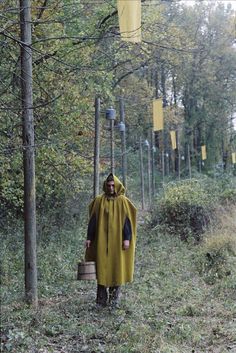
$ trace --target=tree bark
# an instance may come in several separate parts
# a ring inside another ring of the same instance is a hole
[[[32,83],[32,54],[31,45],[32,41],[31,28],[31,15],[30,0],[20,0],[20,13],[21,45],[21,80],[22,102],[22,113],[23,135],[23,154],[24,176],[24,221],[25,243],[25,296],[27,302],[36,306],[38,301],[37,290],[37,272],[36,249],[36,213],[35,180],[35,163],[34,140],[33,100]]]

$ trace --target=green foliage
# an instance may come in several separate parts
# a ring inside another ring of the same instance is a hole
[[[236,189],[234,189],[228,188],[223,191],[222,192],[219,196],[220,202],[224,204],[236,204]]]
[[[165,225],[169,233],[179,236],[182,240],[186,240],[187,238],[193,236],[195,240],[199,240],[201,235],[209,223],[213,209],[214,199],[203,186],[201,182],[197,180],[187,180],[182,182],[167,184],[164,189],[164,193],[158,201],[153,213],[153,222]]]
[[[210,237],[206,238],[198,250],[196,256],[196,265],[198,270],[200,274],[204,279],[205,282],[209,284],[214,284],[218,280],[230,275],[231,273],[232,265],[231,256],[236,256],[236,240],[234,236],[227,233],[226,234],[222,233],[213,233]]]
[[[22,302],[24,288],[22,275],[23,259],[21,247],[23,240],[18,233],[4,239],[5,269],[9,268],[8,274],[1,286],[2,295],[1,318],[2,329],[1,336],[1,351],[5,353],[54,352],[66,350],[67,353],[80,352],[90,353],[95,352],[114,353],[137,352],[154,353],[158,351],[165,353],[176,352],[190,353],[193,349],[205,353],[213,347],[221,347],[220,351],[224,353],[228,352],[224,347],[233,346],[235,338],[235,261],[231,265],[231,274],[216,281],[214,285],[208,286],[196,270],[195,265],[196,252],[201,249],[190,243],[180,242],[177,238],[165,236],[147,228],[145,223],[139,226],[136,257],[135,282],[122,288],[121,308],[113,310],[109,307],[100,309],[95,306],[96,285],[94,281],[76,281],[76,264],[83,254],[85,231],[83,227],[73,232],[62,230],[39,244],[38,262],[39,266],[39,308],[35,310]]]
[[[125,99],[125,106],[128,146],[134,148],[141,134],[147,136],[151,121],[151,97],[164,95],[169,110],[175,107],[176,102],[181,102],[183,107],[180,111],[179,118],[169,122],[166,127],[176,129],[180,122],[187,126],[196,140],[192,149],[197,157],[192,158],[193,164],[199,162],[199,145],[207,140],[208,144],[207,149],[208,156],[206,168],[210,168],[216,161],[220,161],[222,154],[222,144],[229,150],[232,146],[233,134],[228,122],[235,99],[235,54],[231,47],[233,14],[219,6],[211,9],[203,4],[193,7],[187,7],[176,2],[151,2],[142,7],[142,33],[143,41],[139,46],[121,41],[118,32],[118,21],[116,1],[101,1],[98,7],[94,2],[51,0],[46,6],[38,7],[38,2],[34,0],[32,4],[33,93],[34,109],[37,204],[39,217],[45,217],[45,213],[57,208],[55,221],[63,217],[65,207],[85,189],[84,181],[92,172],[93,164],[93,149],[94,99],[96,94],[102,98],[102,115],[107,105],[114,104],[118,112],[118,98],[122,95]],[[20,35],[18,5],[15,0],[8,0],[0,3],[3,15],[0,19],[0,24],[2,29],[0,46],[1,62],[0,66],[1,82],[0,158],[1,168],[0,176],[1,214],[11,220],[22,216],[23,196],[22,138],[19,44],[18,40]],[[101,156],[101,165],[107,163],[108,145],[108,135],[104,130],[104,119],[102,123]],[[180,130],[180,144],[186,143],[186,137]],[[129,168],[129,175],[133,174],[135,169]],[[169,148],[169,141],[166,142],[165,150]]]

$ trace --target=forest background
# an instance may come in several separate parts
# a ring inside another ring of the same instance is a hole
[[[235,14],[231,7],[223,4],[208,4],[200,2],[191,8],[178,1],[142,1],[142,42],[137,44],[120,41],[116,1],[65,1],[32,1],[33,69],[33,89],[35,140],[37,215],[37,234],[39,249],[39,275],[40,297],[47,297],[60,292],[49,284],[54,277],[59,283],[64,267],[68,272],[68,263],[64,262],[60,273],[56,275],[51,253],[57,254],[55,259],[60,262],[59,248],[65,243],[65,237],[71,240],[67,255],[71,257],[72,246],[74,259],[81,252],[87,219],[87,206],[93,195],[94,113],[95,97],[101,97],[101,145],[100,172],[101,182],[110,169],[110,132],[105,116],[106,109],[112,105],[116,110],[118,126],[120,101],[124,100],[127,150],[127,176],[128,196],[141,208],[139,152],[139,141],[151,141],[152,129],[152,102],[154,98],[163,98],[165,126],[163,133],[155,133],[154,144],[156,151],[152,149],[155,171],[152,194],[153,209],[163,210],[162,216],[157,217],[155,212],[144,219],[144,223],[154,228],[168,218],[168,233],[182,234],[185,241],[193,231],[193,240],[199,241],[199,225],[194,224],[195,229],[181,227],[184,209],[179,220],[173,224],[173,215],[161,198],[164,192],[173,202],[179,192],[185,205],[187,200],[192,207],[197,197],[201,197],[200,206],[205,207],[207,198],[211,197],[212,202],[219,203],[219,197],[226,203],[235,202],[235,166],[232,162],[232,153],[236,152],[236,136],[234,125],[236,98],[236,87]],[[0,125],[1,140],[0,145],[0,219],[3,244],[1,256],[2,260],[3,299],[12,308],[22,295],[23,273],[23,162],[20,69],[20,33],[18,1],[7,0],[0,3],[0,48],[1,52],[0,75],[0,108],[1,112]],[[27,349],[20,335],[23,330],[14,330],[8,311],[7,330],[4,334],[4,349],[16,351]],[[122,178],[120,134],[115,131],[115,173]],[[219,276],[224,276],[230,271],[223,266],[223,270],[209,271],[205,282],[214,283]],[[171,149],[170,130],[178,131],[178,150]],[[145,194],[148,195],[147,151],[144,144]],[[204,207],[200,217],[201,229],[208,223]],[[201,145],[207,145],[207,159],[202,162]],[[230,245],[228,236],[223,245],[219,240],[217,247],[225,249]],[[189,181],[189,158],[191,162],[191,177],[195,180]],[[199,215],[199,198],[197,206],[192,212]],[[225,261],[217,252],[216,259]],[[22,311],[18,320],[24,320]],[[12,286],[14,290],[9,296],[9,290]],[[180,171],[176,161],[179,157]]]
[[[38,223],[43,226],[43,219],[52,217],[51,223],[64,222],[79,216],[85,193],[92,195],[92,186],[94,130],[94,102],[96,95],[102,99],[101,156],[101,172],[106,173],[109,169],[109,131],[105,117],[105,110],[112,105],[119,111],[119,99],[123,96],[125,105],[128,171],[128,177],[139,174],[137,155],[139,137],[150,140],[150,132],[152,124],[152,99],[162,97],[165,111],[165,128],[164,141],[155,141],[158,149],[156,154],[157,176],[162,174],[159,158],[162,150],[171,156],[165,164],[169,165],[172,176],[175,170],[169,135],[170,130],[180,130],[180,154],[186,158],[182,163],[183,177],[187,156],[186,145],[190,145],[192,163],[196,170],[214,174],[217,167],[232,169],[231,152],[235,151],[235,132],[233,125],[235,106],[235,52],[233,46],[235,35],[235,22],[234,11],[229,7],[198,4],[194,7],[187,7],[175,1],[143,1],[142,6],[142,41],[139,45],[120,41],[116,1],[100,1],[96,3],[88,1],[46,1],[41,4],[32,2],[33,47],[33,75],[37,205]],[[1,220],[21,218],[23,205],[22,138],[19,41],[19,13],[17,1],[4,1],[1,5],[1,119],[0,123],[1,139]],[[120,136],[116,132],[116,173],[120,175]],[[201,160],[201,145],[207,145],[207,159],[203,168]]]

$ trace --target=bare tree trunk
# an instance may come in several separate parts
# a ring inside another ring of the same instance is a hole
[[[31,15],[30,0],[20,0],[20,17],[21,39],[21,78],[22,100],[22,112],[23,134],[23,152],[24,174],[24,208],[25,242],[25,295],[27,302],[36,306],[38,301],[37,290],[37,273],[36,250],[36,212],[35,189],[35,167],[34,144],[34,132],[33,109],[32,75],[32,57],[31,44],[32,40],[31,29]]]

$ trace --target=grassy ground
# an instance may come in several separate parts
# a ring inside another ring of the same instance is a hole
[[[32,309],[23,303],[21,296],[23,292],[23,253],[13,250],[22,246],[22,238],[12,242],[5,250],[3,261],[2,300],[2,352],[26,353],[61,353],[78,352],[92,353],[105,352],[126,353],[130,352],[143,353],[194,353],[217,353],[236,352],[236,284],[235,257],[230,258],[231,269],[227,276],[215,280],[213,284],[207,284],[203,276],[200,276],[196,266],[201,252],[201,245],[188,244],[149,228],[145,222],[139,225],[136,260],[135,282],[124,287],[120,309],[97,309],[94,303],[96,286],[95,282],[76,281],[76,263],[83,251],[84,230],[82,229],[74,233],[64,233],[53,239],[41,241],[38,254],[39,274],[39,306],[37,310]]]

